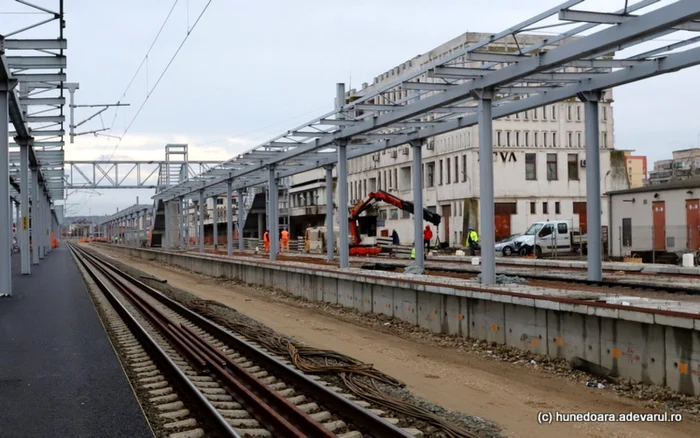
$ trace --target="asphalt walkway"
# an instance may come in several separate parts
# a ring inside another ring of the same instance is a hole
[[[37,265],[33,265],[31,276],[19,275],[19,255],[13,255],[13,297],[0,299],[0,437],[126,437],[133,438],[153,436],[101,323],[78,270],[65,243],[52,251]]]

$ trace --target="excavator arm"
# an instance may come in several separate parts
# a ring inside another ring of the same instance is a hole
[[[370,206],[374,201],[382,201],[388,204],[393,205],[400,209],[408,212],[414,215],[414,203],[403,200],[385,191],[380,190],[368,194],[365,198],[356,204],[351,210],[349,216],[349,227],[350,233],[353,239],[353,244],[359,245],[361,241],[357,227],[357,220],[360,214]],[[437,226],[441,223],[441,216],[427,209],[423,209],[423,219]]]

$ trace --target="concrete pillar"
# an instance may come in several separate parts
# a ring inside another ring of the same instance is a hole
[[[11,272],[11,261],[12,229],[9,215],[0,215],[0,296],[12,295]],[[0,123],[0,201],[9,207],[10,197],[9,172],[9,127],[8,123]],[[9,120],[8,94],[13,89],[16,82],[0,81],[0,120]],[[18,233],[21,228],[19,222],[17,227]]]
[[[244,251],[244,238],[243,231],[245,226],[244,219],[244,194],[243,190],[238,190],[238,222],[237,227],[238,225],[239,240],[238,244],[240,253]]]
[[[269,257],[271,261],[275,261],[278,250],[279,221],[278,214],[278,182],[276,178],[274,166],[270,166],[269,171],[268,194],[269,192],[268,209],[270,245],[270,252]]]
[[[232,181],[228,179],[227,184],[227,212],[226,210],[227,216],[227,254],[230,258],[233,254],[233,216],[232,193]]]
[[[333,175],[332,177],[333,165],[325,166],[326,174],[326,215],[325,222],[327,233],[327,261],[333,261],[334,257],[334,247],[335,245],[333,219]]]
[[[31,274],[31,250],[36,251],[36,237],[31,238],[31,244],[34,248],[30,248],[30,199],[29,195],[31,190],[29,166],[29,146],[26,144],[20,144],[20,188],[22,215],[22,226],[20,230],[21,273],[25,275]],[[36,229],[36,222],[31,223],[32,228]],[[31,209],[35,210],[37,206],[33,205]]]
[[[199,228],[199,235],[198,239],[199,243],[199,252],[204,254],[204,214],[205,210],[204,205],[204,199],[203,190],[199,190],[199,223],[198,221]]]
[[[599,91],[583,93],[579,96],[584,102],[585,110],[585,124],[586,178],[587,212],[588,277],[589,281],[602,281],[602,250],[601,245],[602,239],[600,169],[599,124],[599,102],[602,95]]]
[[[423,228],[423,221],[422,170],[422,140],[411,141],[413,155],[412,174],[413,200],[414,208],[414,233],[415,261],[415,265],[419,272],[423,274],[424,268],[424,248],[422,236]]]
[[[481,261],[482,265],[481,276],[482,284],[486,285],[495,284],[495,224],[493,158],[492,123],[492,101],[494,94],[493,90],[478,90],[475,94],[478,99],[479,152],[480,186],[480,223]]]
[[[218,247],[218,211],[217,200],[218,196],[212,197],[213,207],[212,215],[213,221],[212,219],[213,235],[213,243],[215,251]]]

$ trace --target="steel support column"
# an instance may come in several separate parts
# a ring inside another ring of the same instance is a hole
[[[218,216],[217,195],[211,198],[213,203],[212,220],[213,245],[215,250],[218,248]]]
[[[199,213],[198,232],[199,252],[204,254],[204,198],[204,194],[203,190],[199,190]]]
[[[275,173],[275,167],[271,166],[269,169],[269,184],[268,188],[269,198],[267,203],[268,209],[268,217],[269,229],[268,227],[270,246],[270,252],[269,257],[271,261],[275,261],[278,249],[279,220],[278,215],[278,204],[277,200],[278,194],[278,182]]]
[[[227,183],[227,247],[227,254],[230,258],[233,254],[233,221],[232,188],[232,180],[228,180]]]
[[[334,257],[334,247],[335,245],[333,219],[333,166],[325,166],[326,174],[326,216],[325,220],[327,240],[327,261],[333,261]]]
[[[244,251],[244,237],[243,232],[245,224],[244,223],[244,195],[243,190],[238,190],[237,195],[238,193],[237,201],[238,207],[237,224],[239,237],[238,246],[241,253]]]
[[[14,85],[6,81],[0,84],[0,120],[4,120],[0,125],[0,196],[1,202],[8,206],[10,201],[9,168],[9,127],[7,122],[9,115],[8,96]],[[10,219],[9,215],[0,215],[0,296],[12,294],[11,271],[11,266],[12,228],[10,223]],[[17,227],[18,236],[21,228],[18,222]]]
[[[187,249],[186,229],[187,227],[187,216],[186,203],[184,197],[180,197],[179,200],[180,209],[179,213],[180,217],[179,223],[180,241],[180,249],[185,250]]]
[[[487,89],[473,93],[478,100],[479,154],[480,188],[480,222],[481,262],[482,266],[481,275],[482,284],[489,285],[495,283],[495,250],[494,246],[495,238],[494,184],[492,126],[492,100],[494,96],[493,90]]]
[[[598,91],[582,93],[579,97],[584,101],[585,113],[585,139],[587,212],[588,279],[592,281],[602,281],[602,252],[601,245],[602,239],[601,208],[599,125],[599,101],[602,94]]]
[[[349,268],[349,241],[348,237],[349,231],[348,191],[347,172],[347,150],[345,142],[337,142],[338,157],[337,180],[339,229],[339,268]]]
[[[26,275],[31,274],[31,259],[32,249],[36,252],[36,236],[31,241],[33,248],[30,250],[30,217],[29,219],[30,210],[29,206],[30,202],[29,197],[30,189],[29,154],[29,146],[26,144],[20,144],[20,188],[22,215],[22,225],[20,229],[20,239],[21,273]],[[32,221],[31,228],[36,229],[37,224]]]
[[[422,165],[422,141],[411,141],[413,156],[412,182],[414,210],[414,235],[415,261],[415,266],[421,275],[424,271],[424,246],[422,237],[423,229],[423,198],[422,190],[423,186]]]
[[[31,243],[32,249],[31,254],[32,264],[38,265],[41,259],[43,259],[43,232],[44,226],[41,214],[44,208],[42,201],[42,196],[43,194],[39,186],[38,177],[38,169],[34,168],[30,168],[31,188],[31,211],[30,215],[31,219]]]

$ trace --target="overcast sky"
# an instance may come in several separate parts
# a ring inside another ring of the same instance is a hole
[[[227,0],[213,0],[175,60],[136,118],[135,114],[208,0],[180,0],[159,38],[122,101],[132,104],[127,110],[110,111],[81,127],[87,130],[113,126],[110,135],[122,136],[130,122],[131,126],[121,141],[107,137],[81,136],[72,144],[66,143],[66,159],[87,160],[110,156],[114,159],[163,160],[165,143],[189,143],[191,159],[222,161],[332,109],[336,82],[346,82],[357,88],[394,66],[468,31],[496,33],[562,2],[554,0],[430,0],[395,0],[339,2],[316,0],[242,2]],[[80,82],[76,104],[114,103],[121,98],[173,4],[174,0],[65,0],[69,82]],[[697,146],[700,139],[697,104],[700,98],[697,67],[616,89],[614,102],[615,148],[630,149],[649,157],[650,162],[670,156],[672,150]],[[66,201],[70,215],[113,213],[134,203],[136,196],[149,203],[153,191],[113,190],[98,193],[72,192]],[[586,0],[575,9],[612,11],[624,7],[625,0]],[[21,19],[14,15],[0,15],[0,33],[7,27],[16,28]],[[0,11],[27,10],[3,0]],[[59,0],[32,0],[37,4],[55,9]],[[46,28],[41,35],[55,37],[55,28]],[[78,110],[78,119],[91,115],[87,110]],[[662,40],[666,45],[675,40],[673,35]]]

